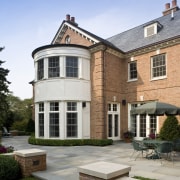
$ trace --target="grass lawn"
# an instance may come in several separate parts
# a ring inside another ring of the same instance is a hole
[[[19,180],[40,180],[40,179],[33,177],[28,177],[24,178]]]
[[[152,179],[139,176],[134,176],[133,178],[141,180],[155,180],[157,179]]]

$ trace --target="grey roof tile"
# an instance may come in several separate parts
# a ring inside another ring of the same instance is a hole
[[[180,10],[179,10],[175,12],[174,13],[174,17],[173,21],[171,18],[171,14],[164,16],[161,17],[149,22],[143,24],[134,28],[121,33],[113,36],[107,39],[105,39],[121,50],[125,52],[131,51],[146,46],[173,38],[173,37],[180,36]],[[148,25],[152,22],[156,22],[157,20],[162,26],[161,30],[155,35],[147,37],[144,37],[144,27]]]

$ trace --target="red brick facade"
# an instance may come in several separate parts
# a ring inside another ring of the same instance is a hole
[[[68,34],[71,38],[71,44],[77,44],[86,46],[90,46],[91,56],[91,69],[90,73],[91,79],[91,127],[91,138],[107,138],[107,106],[108,102],[113,102],[113,97],[116,96],[116,102],[120,104],[120,128],[121,136],[124,131],[127,130],[128,124],[128,103],[140,102],[142,100],[139,98],[143,96],[143,101],[159,100],[160,101],[174,104],[175,105],[180,106],[180,83],[179,79],[180,75],[179,67],[177,65],[179,60],[180,54],[180,43],[161,44],[160,48],[159,46],[143,49],[129,53],[124,54],[107,46],[103,44],[97,44],[93,46],[91,42],[73,30],[68,28],[60,42],[61,43],[65,43],[65,38]],[[165,53],[167,60],[167,78],[160,80],[151,80],[151,57],[157,55],[157,53],[161,54]],[[138,75],[138,80],[133,82],[128,82],[128,62],[130,62],[132,57],[137,61]],[[126,105],[122,105],[122,100],[126,100]]]
[[[141,48],[124,53],[117,49],[102,41],[101,43],[95,42],[90,38],[75,30],[77,25],[77,24],[71,29],[72,23],[70,27],[66,27],[66,29],[63,33],[59,32],[60,36],[59,38],[57,33],[54,43],[64,44],[67,36],[71,37],[70,44],[76,44],[89,47],[91,54],[90,67],[91,89],[90,126],[91,138],[98,138],[96,139],[108,138],[108,121],[107,123],[108,105],[109,102],[114,102],[120,104],[120,139],[122,136],[123,132],[128,129],[128,120],[130,111],[129,106],[130,104],[157,100],[160,101],[173,104],[180,107],[180,79],[179,81],[180,73],[179,69],[180,53],[180,38],[176,38],[154,44],[151,46],[145,46]],[[151,80],[151,57],[152,57],[158,54],[165,54],[166,58],[166,66],[167,78],[156,80]],[[128,64],[131,60],[135,60],[137,63],[137,68],[138,76],[136,81],[128,81]],[[163,122],[160,120],[165,118],[160,117],[159,126],[160,128]],[[178,10],[176,4],[172,4],[174,9]],[[166,5],[168,10],[170,5]]]

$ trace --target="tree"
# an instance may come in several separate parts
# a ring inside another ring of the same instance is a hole
[[[8,108],[7,96],[9,92],[8,86],[10,83],[7,79],[7,78],[9,71],[8,69],[4,69],[2,66],[2,64],[5,62],[0,60],[0,126],[2,126],[3,121],[5,118],[7,114]],[[5,48],[1,48],[0,46],[0,52]]]
[[[166,120],[164,122],[162,127],[160,131],[159,137],[164,140],[169,140],[167,141],[175,140],[179,138],[180,138],[180,129],[179,127],[177,118],[174,116],[168,116]]]
[[[5,126],[7,127],[11,127],[11,129],[19,130],[20,131],[24,131],[28,130],[28,132],[30,127],[32,124],[32,128],[34,128],[34,126],[32,122],[31,123],[32,115],[32,106],[33,102],[32,98],[30,99],[26,99],[22,100],[18,97],[13,95],[14,94],[9,94],[7,98],[8,104],[9,104],[9,108],[8,115],[4,123]],[[31,130],[30,133],[32,130],[31,128]]]

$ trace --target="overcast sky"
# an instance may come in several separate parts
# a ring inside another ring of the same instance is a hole
[[[70,0],[66,1],[62,0],[0,0],[0,47],[6,46],[4,50],[0,52],[0,60],[7,61],[2,66],[10,70],[8,80],[12,83],[9,87],[10,91],[12,91],[14,96],[17,96],[23,99],[32,97],[32,86],[28,83],[34,79],[34,63],[31,54],[34,49],[44,45],[50,44],[63,20],[65,20],[66,14],[73,16],[80,27],[85,29],[105,39],[112,36],[132,28],[159,17],[162,16],[162,12],[165,8],[165,3],[171,3],[171,0]]]

